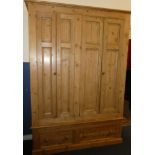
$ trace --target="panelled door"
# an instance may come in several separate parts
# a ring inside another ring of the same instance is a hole
[[[104,39],[103,49],[102,62],[102,66],[101,91],[100,110],[102,115],[111,115],[118,114],[119,116],[123,114],[123,101],[122,86],[121,82],[123,81],[121,73],[123,72],[124,64],[121,63],[124,61],[124,56],[123,46],[121,45],[125,44],[123,37],[124,30],[123,26],[123,21],[119,19],[107,18],[105,19],[104,20],[104,35],[103,41]]]
[[[66,14],[62,13],[58,13],[57,16],[57,117],[61,119],[73,119],[79,116],[79,95],[80,69],[80,65],[81,59],[80,61],[81,49],[81,15]]]
[[[83,16],[82,25],[82,43],[81,62],[81,68],[80,73],[81,71],[80,78],[80,115],[83,116],[93,116],[97,114],[99,114],[100,108],[99,99],[100,101],[100,81],[101,67],[102,47],[103,26],[102,18]]]
[[[56,117],[56,16],[55,14],[47,13],[38,13],[36,19],[37,17],[36,24],[36,35],[37,41],[36,39],[37,45],[37,49],[36,47],[37,55],[36,53],[37,61],[37,67],[38,75],[36,80],[38,80],[38,107],[35,107],[39,109],[38,110],[39,119],[54,118]]]
[[[57,104],[58,110],[57,108],[58,116],[58,117],[63,118],[70,118],[74,117],[74,70],[74,51],[75,31],[75,15],[59,14],[57,16]]]

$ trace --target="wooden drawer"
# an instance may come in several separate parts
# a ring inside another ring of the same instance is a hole
[[[73,135],[72,136],[72,131],[61,131],[57,132],[49,132],[41,133],[40,136],[40,141],[42,146],[56,145],[65,144],[72,143]]]
[[[89,140],[98,139],[109,138],[116,137],[120,137],[120,131],[121,131],[119,126],[114,126],[108,125],[110,126],[98,126],[94,127],[96,126],[92,127],[94,126],[87,128],[81,129],[80,136],[80,141],[84,141]]]
[[[119,143],[122,141],[121,134],[121,130],[122,128],[120,122],[116,121],[109,121],[105,122],[95,122],[79,124],[64,125],[60,125],[56,126],[39,128],[33,129],[33,143],[34,155],[35,155],[35,152],[40,151],[45,153],[46,154],[65,151],[68,150],[72,150],[90,147],[100,146],[112,144]]]

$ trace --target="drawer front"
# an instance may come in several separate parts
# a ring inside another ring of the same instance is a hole
[[[118,137],[120,136],[120,127],[118,126],[99,126],[95,127],[91,126],[93,127],[81,129],[80,136],[80,141],[90,140],[97,139],[107,138]]]
[[[72,143],[73,136],[72,135],[72,131],[62,131],[58,132],[48,132],[40,134],[40,138],[41,144],[42,146],[55,145],[65,144]]]

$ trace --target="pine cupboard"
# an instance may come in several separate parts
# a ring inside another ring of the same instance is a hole
[[[41,2],[26,1],[29,14],[29,29],[30,51],[30,72],[31,94],[32,120],[33,144],[33,155],[41,155],[77,149],[114,144],[122,142],[121,133],[122,127],[124,98],[125,78],[127,59],[128,37],[130,14],[129,12],[88,7]]]

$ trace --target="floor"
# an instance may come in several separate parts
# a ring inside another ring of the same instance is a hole
[[[131,130],[130,126],[127,126],[123,128],[123,130],[122,135],[124,140],[123,143],[115,145],[105,146],[104,147],[92,148],[80,150],[72,151],[68,152],[64,152],[55,154],[52,155],[131,155]],[[32,155],[32,141],[31,141],[28,140],[23,142],[23,155]]]

